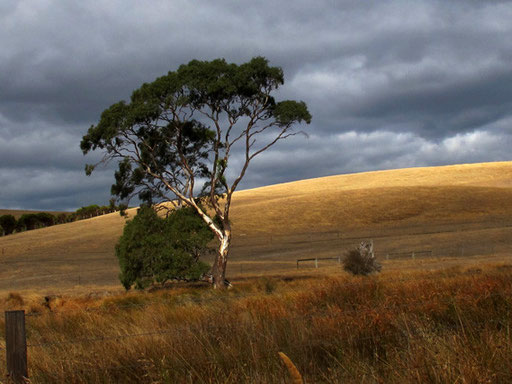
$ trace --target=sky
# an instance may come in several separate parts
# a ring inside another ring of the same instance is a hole
[[[207,0],[140,1],[124,0],[80,1],[0,0],[0,209],[74,210],[82,206],[108,203],[115,165],[106,166],[86,177],[83,166],[97,160],[102,153],[84,156],[79,147],[80,140],[90,126],[97,123],[103,110],[121,100],[128,100],[133,90],[194,59],[209,60],[220,58],[240,64],[256,56],[266,56],[270,64],[284,69],[285,81],[275,98],[305,101],[313,118],[311,124],[302,128],[309,136],[298,135],[281,142],[253,161],[240,188],[248,188],[327,175],[398,168],[512,160],[512,3],[506,1],[410,0],[344,1],[300,0],[291,2]]]

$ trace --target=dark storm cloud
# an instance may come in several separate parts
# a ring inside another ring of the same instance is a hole
[[[338,173],[413,166],[510,159],[512,108],[512,8],[511,2],[457,1],[298,1],[289,3],[266,0],[256,2],[210,1],[115,1],[93,2],[36,0],[30,1],[3,1],[0,6],[0,207],[60,209],[107,202],[112,181],[112,166],[87,178],[83,172],[84,163],[98,160],[98,155],[83,159],[78,146],[81,137],[107,106],[129,96],[133,89],[195,58],[205,60],[222,57],[231,62],[241,63],[261,54],[284,70],[286,82],[278,97],[306,100],[314,121],[307,129],[311,138],[296,137],[280,144],[254,162],[243,186],[248,187]],[[237,165],[237,153],[231,164]]]

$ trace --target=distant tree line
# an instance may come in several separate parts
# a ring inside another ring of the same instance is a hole
[[[66,213],[52,214],[45,212],[24,214],[17,220],[14,215],[8,214],[0,216],[0,236],[8,235],[19,232],[52,226],[58,224],[62,224],[90,218],[124,209],[127,207],[116,206],[112,200],[108,206],[91,205],[79,208],[74,212]]]

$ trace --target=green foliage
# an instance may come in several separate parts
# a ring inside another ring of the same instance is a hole
[[[78,219],[83,219],[95,217],[101,214],[100,207],[97,205],[91,205],[83,207],[80,208],[75,212]]]
[[[12,215],[3,215],[1,216],[0,217],[0,232],[3,232],[4,235],[8,235],[13,233],[16,227],[17,222],[14,216]]]
[[[71,221],[85,219],[90,218],[109,213],[115,212],[119,207],[116,207],[112,200],[107,207],[106,205],[102,206],[96,205],[97,204],[82,207],[76,210]]]
[[[41,226],[46,227],[54,225],[56,222],[56,218],[52,214],[45,212],[41,212],[36,214],[37,218],[39,221],[41,225]]]
[[[80,144],[83,154],[96,149],[105,149],[104,162],[117,158],[119,162],[111,192],[120,201],[125,201],[134,196],[150,204],[154,198],[173,200],[175,195],[168,197],[169,185],[182,193],[191,194],[188,181],[194,177],[205,177],[203,196],[218,196],[229,190],[225,177],[230,149],[236,140],[235,130],[230,130],[238,123],[243,125],[251,121],[244,130],[261,133],[268,128],[276,127],[286,132],[293,124],[312,121],[305,103],[289,100],[276,102],[271,93],[284,83],[282,68],[269,66],[266,58],[256,57],[248,62],[240,65],[228,63],[223,59],[208,61],[193,60],[151,83],[146,83],[132,93],[130,102],[121,101],[112,105],[102,113],[99,123],[90,127]],[[255,139],[251,133],[250,140],[240,140],[241,144],[252,150]],[[95,165],[86,165],[86,173],[90,175]],[[222,128],[221,120],[229,121],[231,125]]]
[[[212,233],[192,208],[184,207],[171,212],[166,219],[159,217],[153,208],[144,205],[135,217],[125,225],[123,234],[116,246],[116,256],[118,257],[121,271],[120,276],[121,283],[128,291],[134,284],[137,289],[142,289],[156,282],[162,284],[170,280],[197,280],[208,271],[210,267],[198,259],[209,251],[207,245],[214,238]]]
[[[19,218],[17,222],[16,229],[18,232],[26,230],[31,230],[39,228],[43,226],[37,214],[30,213],[28,214],[24,214]]]
[[[69,214],[65,213],[59,213],[55,218],[56,225],[57,224],[63,224],[67,222],[68,222],[68,218]]]
[[[306,104],[303,101],[299,102],[292,101],[286,100],[288,101],[283,101],[276,104],[273,109],[273,115],[280,125],[286,125],[292,123],[296,121],[300,122],[304,121],[309,124],[311,121],[311,116],[307,110]]]
[[[150,206],[163,202],[179,201],[194,208],[221,241],[213,269],[213,283],[215,287],[224,286],[231,228],[229,220],[232,196],[245,175],[251,161],[279,141],[296,134],[293,130],[295,124],[311,122],[311,116],[305,103],[291,100],[276,102],[272,94],[284,83],[283,69],[270,66],[264,57],[256,57],[240,65],[220,59],[209,61],[194,60],[172,72],[140,87],[133,92],[129,102],[121,101],[104,110],[97,125],[92,125],[82,139],[80,146],[84,154],[99,148],[105,154],[97,165],[87,165],[85,171],[89,175],[98,164],[116,160],[119,166],[110,192],[119,202],[128,203],[133,196]],[[238,171],[231,172],[230,157],[237,149],[242,155],[237,163]],[[209,212],[214,212],[218,220],[199,207],[198,203],[210,208]],[[203,183],[203,189],[199,189],[199,182]]]

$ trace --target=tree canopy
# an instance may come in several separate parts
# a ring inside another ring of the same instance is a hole
[[[292,130],[295,125],[304,122],[310,124],[311,116],[304,101],[276,101],[272,94],[285,82],[281,68],[269,66],[265,58],[257,57],[241,65],[228,63],[223,59],[208,61],[194,60],[150,83],[146,83],[132,93],[130,102],[121,101],[112,105],[103,112],[97,125],[92,125],[80,143],[84,154],[97,149],[104,151],[103,163],[117,158],[118,166],[111,192],[121,201],[126,201],[135,196],[149,204],[164,202],[177,205],[186,204],[193,207],[219,240],[219,247],[213,270],[214,284],[223,286],[231,236],[231,226],[229,218],[232,196],[245,174],[252,159],[282,140],[298,133]],[[90,174],[98,164],[86,166],[86,173]],[[235,163],[230,160],[235,150],[239,160]],[[201,209],[200,202],[211,210]]]
[[[16,223],[17,223],[16,219],[13,215],[7,214],[8,215],[4,215],[0,216],[0,230],[2,230],[3,234],[6,235],[12,234],[16,228]]]

